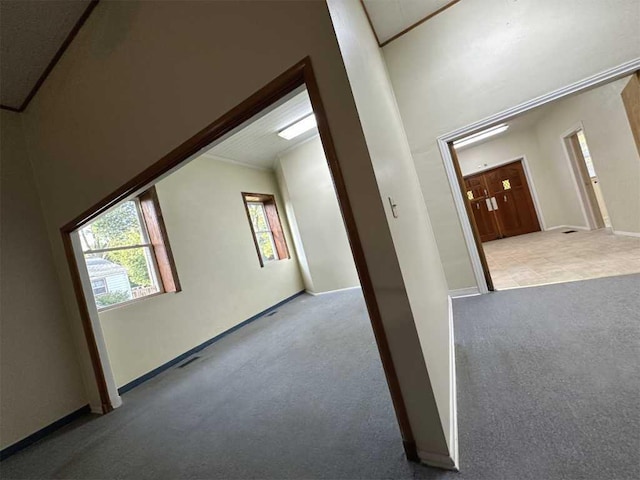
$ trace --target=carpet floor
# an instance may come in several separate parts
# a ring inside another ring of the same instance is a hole
[[[411,479],[636,479],[640,461],[640,393],[638,372],[639,348],[640,276],[626,276],[499,292],[489,295],[459,299],[454,302],[461,473],[445,472],[406,462],[394,413],[361,294],[357,289],[318,297],[302,296],[281,307],[275,315],[262,317],[198,353],[199,358],[183,368],[175,367],[123,395],[124,406],[105,416],[87,416],[0,463],[1,478],[238,479],[242,478]]]

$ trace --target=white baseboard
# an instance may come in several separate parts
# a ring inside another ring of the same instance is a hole
[[[450,374],[450,400],[449,445],[449,455],[418,450],[418,456],[421,462],[429,466],[449,470],[458,471],[458,440],[457,417],[456,380],[455,357],[455,350],[452,301],[451,296],[448,296],[448,309],[449,335],[451,347],[450,350],[449,368]]]
[[[314,292],[309,290],[305,290],[305,292],[313,296],[316,296],[328,294],[344,291],[352,290],[362,288],[359,286],[352,286],[354,287],[350,287],[339,289],[321,292]]]
[[[455,353],[454,321],[453,316],[452,297],[448,296],[448,316],[449,324],[450,346],[450,419],[450,436],[449,434],[451,458],[453,462],[453,469],[458,470],[458,464],[459,460],[458,453],[458,435],[457,412],[456,362]]]
[[[640,233],[634,232],[627,232],[623,231],[613,230],[613,233],[617,235],[629,236],[634,237],[640,237]]]
[[[454,289],[449,291],[449,296],[453,298],[458,298],[463,297],[481,295],[477,286],[475,287],[470,287],[458,289]]]
[[[544,231],[548,231],[560,229],[565,229],[563,228],[578,230],[587,231],[591,230],[588,227],[571,225],[559,225],[557,226],[549,227]]]

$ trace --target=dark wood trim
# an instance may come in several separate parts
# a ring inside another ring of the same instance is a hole
[[[300,86],[306,85],[317,121],[321,140],[333,179],[368,311],[399,425],[407,458],[413,461],[418,461],[417,448],[387,338],[354,216],[330,130],[327,117],[310,58],[306,57],[261,89],[180,145],[101,201],[83,212],[61,228],[82,321],[98,385],[103,401],[109,402],[95,338],[81,285],[78,268],[74,257],[70,236],[73,231],[89,222],[116,204],[148,186],[156,180],[217,139],[228,133]]]
[[[471,225],[474,239],[478,252],[483,270],[484,275],[489,291],[494,291],[495,289],[491,276],[480,236],[471,205],[466,195],[466,188],[464,176],[462,174],[457,154],[453,146],[453,141],[448,144],[457,178],[459,187],[463,197],[468,218]]]
[[[364,2],[364,0],[360,0],[360,2],[362,6],[366,16],[368,22],[375,38],[378,45],[381,46],[381,43],[376,31],[374,27],[369,13]]]
[[[452,0],[452,1],[418,21],[408,27],[397,34],[388,39],[381,43],[379,41],[379,46],[383,47],[393,41],[425,22],[448,9],[460,1],[461,0]]]
[[[19,108],[16,108],[4,105],[0,105],[0,109],[3,110],[5,110],[17,113],[21,113],[23,111]]]
[[[407,459],[411,461],[419,461],[415,439],[413,434],[406,407],[387,338],[369,270],[346,186],[331,133],[321,95],[310,60],[303,69],[305,83],[317,121],[317,125],[324,151],[332,177],[355,263],[380,356],[399,426]]]
[[[248,202],[260,202],[264,203],[266,219],[272,234],[274,243],[279,260],[291,259],[285,237],[281,219],[278,210],[275,195],[271,194],[252,193],[248,192],[242,192],[242,197],[251,233],[254,239],[254,243],[261,267],[265,267],[260,250],[259,243],[254,230],[248,206]]]
[[[103,369],[93,327],[88,309],[87,302],[81,280],[79,266],[76,259],[71,238],[71,231],[66,231],[62,230],[62,236],[63,244],[70,271],[73,286],[85,336],[92,366],[96,380],[101,403],[102,412],[107,413],[113,410],[113,406],[110,399]]]
[[[69,33],[45,69],[19,107],[13,107],[1,105],[0,108],[20,113],[24,111],[30,102],[60,59],[90,15],[98,4],[100,0],[91,0],[91,1],[81,16],[74,25]]]
[[[153,186],[138,197],[140,202],[142,214],[153,250],[164,292],[179,292],[182,290],[169,240],[167,230],[165,225],[159,200],[155,186]]]

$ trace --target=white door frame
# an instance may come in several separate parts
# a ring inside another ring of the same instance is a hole
[[[458,180],[449,147],[449,143],[497,124],[502,123],[516,116],[538,107],[579,92],[596,87],[631,74],[640,69],[640,57],[559,89],[520,104],[438,137],[437,141],[449,183],[471,261],[479,292],[483,294],[489,292],[480,259],[479,250],[474,238],[471,223],[466,211],[465,202]]]
[[[577,164],[578,160],[569,143],[569,137],[581,130],[584,132],[584,127],[582,121],[579,121],[561,135],[560,138],[570,174],[573,181],[576,193],[587,229],[592,230],[596,228],[595,214],[584,185],[577,170],[579,168]]]

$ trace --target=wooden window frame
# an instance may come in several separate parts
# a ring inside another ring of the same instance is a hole
[[[155,186],[152,186],[137,197],[140,207],[143,222],[144,222],[151,246],[151,250],[154,256],[161,289],[163,293],[176,293],[182,290],[178,275],[176,266],[163,217],[157,193]]]
[[[145,249],[150,276],[157,291],[150,293],[108,306],[96,306],[99,312],[116,307],[120,307],[156,295],[181,291],[180,285],[173,257],[156,190],[154,185],[141,194],[120,203],[131,202],[135,204],[136,213],[140,227],[141,243],[91,250],[83,250],[82,254],[85,259],[87,254],[120,251],[135,248]],[[97,295],[92,285],[92,292],[95,299],[104,293],[109,293],[108,284],[104,278],[106,291]]]
[[[265,265],[260,249],[259,243],[253,225],[249,211],[249,203],[261,203],[264,207],[266,217],[277,254],[277,258],[269,262],[274,262],[291,258],[282,226],[282,221],[279,214],[276,201],[275,196],[271,194],[266,194],[242,192],[242,197],[245,210],[261,268]]]

